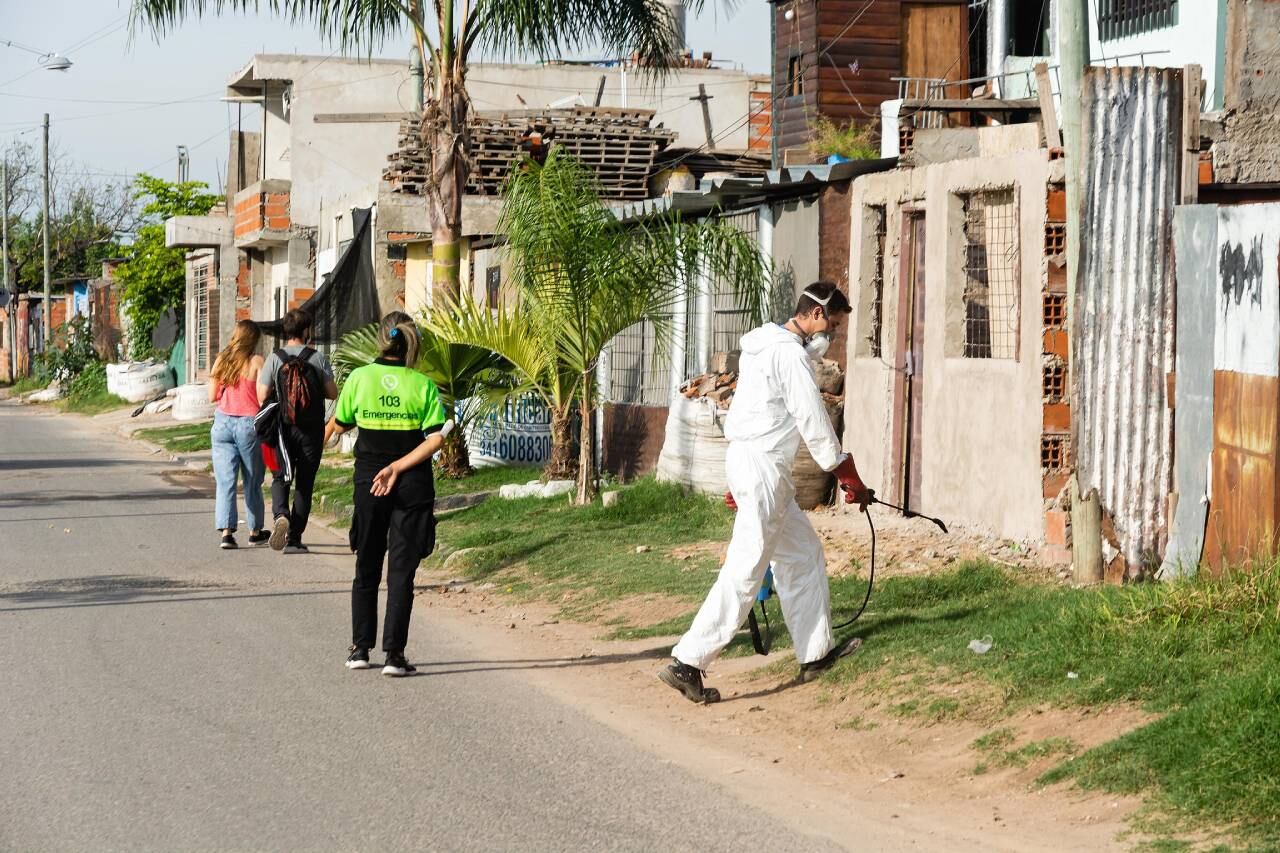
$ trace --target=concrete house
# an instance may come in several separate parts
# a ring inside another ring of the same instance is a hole
[[[343,239],[343,205],[369,206],[375,199],[386,157],[396,146],[396,124],[345,120],[349,114],[374,111],[402,113],[401,93],[411,73],[407,61],[311,56],[259,54],[228,79],[226,101],[262,107],[253,130],[240,121],[231,135],[228,159],[227,204],[202,217],[175,217],[166,223],[168,245],[190,249],[187,266],[188,298],[189,375],[196,378],[206,372],[237,319],[272,320],[306,300],[333,266]]]

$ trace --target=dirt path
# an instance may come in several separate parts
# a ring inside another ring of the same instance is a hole
[[[970,745],[990,728],[960,721],[930,726],[893,717],[855,693],[822,684],[793,686],[794,660],[786,651],[769,657],[773,665],[761,670],[759,657],[718,662],[713,678],[725,700],[714,706],[694,706],[661,685],[654,675],[669,653],[670,640],[599,641],[600,627],[557,621],[550,606],[514,604],[490,588],[449,587],[446,577],[420,577],[419,583],[440,582],[440,588],[421,590],[418,599],[426,627],[436,620],[462,626],[475,645],[475,660],[457,663],[459,672],[492,667],[522,670],[529,679],[686,769],[729,787],[746,802],[856,850],[997,850],[1044,851],[1125,849],[1126,818],[1138,807],[1137,799],[1089,795],[1067,786],[1036,790],[1030,783],[1047,765],[973,773],[981,758]],[[1001,722],[1034,739],[1069,732],[1086,749],[1144,721],[1138,712],[1094,713],[1050,709]]]

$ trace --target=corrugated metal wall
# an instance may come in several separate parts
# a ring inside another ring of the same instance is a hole
[[[1074,412],[1074,453],[1081,494],[1097,489],[1104,514],[1104,539],[1112,539],[1127,563],[1128,577],[1155,569],[1166,538],[1166,501],[1170,488],[1172,461],[1171,413],[1167,402],[1166,375],[1173,369],[1174,299],[1171,224],[1179,186],[1182,90],[1181,71],[1151,68],[1090,68],[1085,75],[1082,114],[1086,160],[1081,241],[1082,271],[1075,296],[1073,326]]]

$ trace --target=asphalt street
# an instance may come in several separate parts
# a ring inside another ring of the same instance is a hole
[[[54,416],[0,401],[0,646],[5,649],[0,694],[0,850],[661,850],[828,850],[830,842],[803,835],[737,800],[731,791],[677,768],[510,672],[487,667],[459,668],[464,640],[431,623],[427,607],[415,611],[409,653],[422,674],[399,680],[343,668],[349,633],[350,553],[323,529],[308,534],[311,556],[286,556],[264,549],[218,551],[209,482],[81,419]]]

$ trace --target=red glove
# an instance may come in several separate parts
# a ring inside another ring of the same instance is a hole
[[[845,497],[845,502],[849,504],[858,503],[860,511],[864,512],[875,496],[873,491],[864,484],[857,471],[851,455],[846,455],[833,472]]]
[[[725,492],[725,505],[730,509],[736,512],[738,507],[731,493],[732,492]]]

